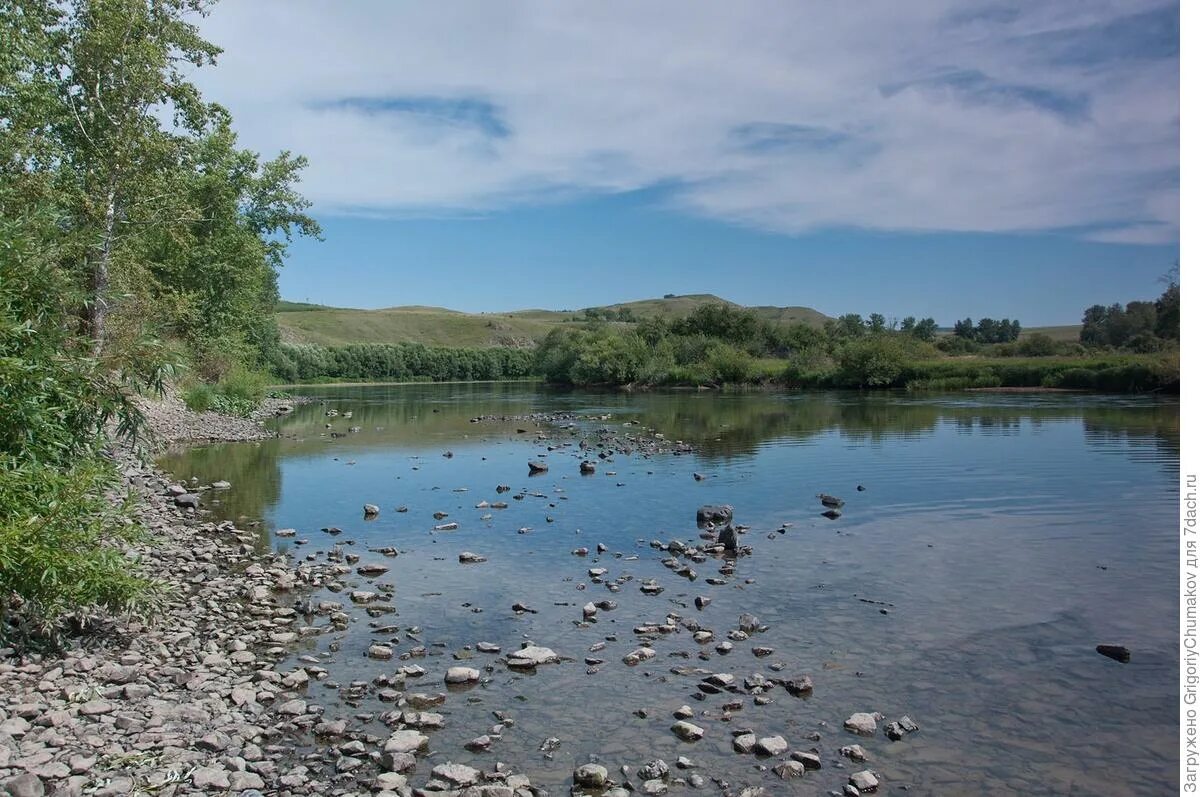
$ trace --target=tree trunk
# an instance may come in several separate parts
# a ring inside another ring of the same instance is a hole
[[[92,340],[92,354],[98,357],[102,352],[105,340],[105,331],[108,309],[107,294],[110,282],[109,265],[113,243],[116,215],[116,205],[115,188],[110,187],[106,197],[104,234],[99,255],[92,263],[91,278],[91,295],[92,301],[89,314],[89,330]]]

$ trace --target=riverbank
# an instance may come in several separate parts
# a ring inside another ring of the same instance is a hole
[[[187,442],[236,442],[262,440],[276,435],[264,425],[267,419],[290,413],[296,406],[310,401],[307,397],[266,398],[255,411],[245,418],[228,415],[213,411],[195,412],[189,409],[175,390],[169,389],[162,397],[137,397],[136,402],[145,419],[144,438],[154,447]]]
[[[349,620],[335,594],[317,604],[311,598],[318,587],[338,592],[350,568],[332,557],[326,562],[274,552],[256,523],[210,522],[205,507],[230,485],[174,482],[128,445],[114,445],[109,452],[122,478],[110,500],[132,499],[134,520],[148,532],[146,540],[125,550],[130,566],[156,581],[163,597],[156,615],[148,621],[125,617],[98,618],[86,634],[72,637],[58,653],[0,652],[0,786],[14,797],[151,794],[330,795],[373,793],[385,797],[410,794],[406,776],[426,738],[414,730],[400,730],[388,741],[369,734],[344,703],[345,716],[329,717],[311,690],[328,674],[316,656],[300,656],[298,667],[281,667],[301,642],[345,628]],[[155,446],[184,441],[258,440],[274,436],[261,419],[289,411],[294,401],[268,400],[250,419],[191,412],[174,396],[142,403],[149,439]],[[484,781],[484,774],[468,767],[435,767],[425,788],[444,790]],[[527,779],[498,768],[487,780],[511,794],[533,797]],[[421,669],[409,667],[380,677],[393,686]],[[393,724],[407,728],[398,710]]]

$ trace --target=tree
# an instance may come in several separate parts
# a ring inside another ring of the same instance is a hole
[[[924,318],[915,325],[912,334],[917,340],[930,341],[935,340],[937,329],[936,321],[932,318]]]
[[[862,318],[859,314],[844,314],[836,319],[833,329],[834,335],[838,337],[854,339],[862,336],[866,331],[866,326]]]
[[[887,328],[886,318],[882,314],[876,313],[869,314],[868,327],[871,334],[878,334],[884,332]]]
[[[1154,333],[1161,339],[1180,340],[1180,299],[1179,268],[1178,263],[1163,277],[1162,281],[1167,283],[1167,287],[1155,303],[1157,318]]]
[[[969,317],[962,320],[956,321],[954,325],[954,335],[968,340],[976,340],[976,335],[975,328],[973,324],[972,319]]]
[[[170,173],[189,134],[199,134],[210,117],[212,108],[201,101],[198,90],[185,76],[186,66],[197,67],[213,63],[221,49],[201,38],[195,25],[185,20],[186,14],[203,14],[206,5],[200,0],[75,0],[65,23],[65,56],[59,88],[62,108],[56,115],[54,135],[61,147],[61,172],[75,245],[73,254],[86,285],[87,303],[84,314],[95,354],[104,348],[114,261],[122,256],[122,243],[150,226],[173,222],[175,209],[169,201],[172,178]],[[175,130],[164,130],[158,116],[170,112]]]

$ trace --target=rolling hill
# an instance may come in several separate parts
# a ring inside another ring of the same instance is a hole
[[[321,305],[282,301],[278,304],[276,315],[284,342],[334,346],[358,343],[383,343],[416,342],[430,345],[459,347],[532,346],[556,327],[586,324],[585,311],[531,309],[508,312],[471,314],[437,307],[406,306],[372,310],[329,307]],[[711,294],[695,294],[663,297],[590,308],[602,314],[614,314],[626,310],[635,321],[659,315],[670,319],[686,315],[702,305],[713,302],[736,307],[741,306]],[[822,324],[828,317],[810,308],[798,307],[745,307],[766,320]]]

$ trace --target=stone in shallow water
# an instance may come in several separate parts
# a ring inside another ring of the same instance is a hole
[[[435,778],[441,780],[457,788],[465,788],[477,782],[481,777],[480,771],[465,765],[450,763],[446,763],[434,767],[431,775]]]
[[[758,755],[773,756],[780,755],[787,751],[788,747],[787,741],[781,736],[771,736],[769,737],[760,738],[754,746],[754,750]]]
[[[805,767],[798,761],[792,760],[778,764],[771,769],[779,778],[786,780],[803,776],[805,772]]]
[[[425,746],[428,742],[428,737],[414,730],[398,730],[391,735],[385,744],[384,749],[385,753],[413,753]]]
[[[573,778],[576,785],[586,788],[603,788],[606,782],[608,773],[606,768],[598,764],[593,764],[589,763],[578,767],[574,772]]]
[[[735,751],[742,754],[749,753],[754,747],[757,741],[756,736],[752,733],[746,733],[735,736],[733,743],[733,747]]]
[[[850,775],[850,784],[862,793],[872,793],[876,791],[879,785],[879,780],[875,773],[869,770],[864,770]]]
[[[680,721],[671,726],[671,730],[677,737],[685,741],[696,741],[700,739],[704,736],[704,729],[692,723],[685,721]]]
[[[460,666],[448,668],[445,674],[445,682],[448,684],[460,684],[477,682],[480,678],[480,671],[472,668]]]
[[[856,762],[864,762],[868,760],[868,756],[865,750],[859,745],[854,745],[839,747],[839,754]]]
[[[642,766],[638,771],[638,777],[644,780],[662,779],[667,776],[669,772],[669,768],[665,761],[661,759],[657,759]]]
[[[552,649],[536,646],[529,646],[510,652],[507,656],[507,662],[510,666],[518,668],[532,668],[543,664],[554,663],[558,661],[558,656]]]
[[[858,712],[853,714],[844,721],[844,728],[850,732],[865,736],[870,736],[875,734],[876,730],[876,718],[874,714],[863,712]]]

